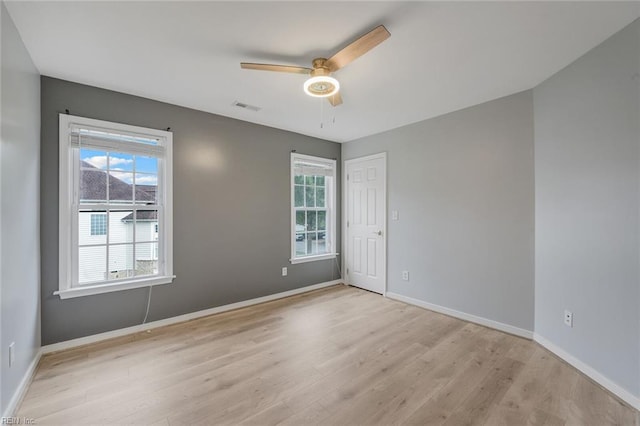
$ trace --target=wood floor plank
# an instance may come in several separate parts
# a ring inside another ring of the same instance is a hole
[[[460,405],[456,409],[447,419],[444,423],[445,426],[478,425],[484,424],[485,420],[490,414],[491,410],[511,386],[511,385],[524,366],[522,362],[506,357],[502,357],[495,365],[492,371],[479,385],[477,391],[471,395]]]
[[[403,365],[399,371],[383,375],[369,385],[365,392],[362,392],[339,410],[333,409],[332,418],[337,420],[354,416],[366,424],[375,422],[386,423],[397,422],[402,418],[401,413],[410,413],[409,406],[422,403],[427,394],[435,391],[449,379],[449,375],[457,366],[462,364],[473,356],[476,346],[480,341],[479,336],[474,336],[473,330],[477,330],[477,326],[468,324],[467,330],[450,339],[445,339],[430,349],[426,349],[421,356]],[[445,363],[441,357],[446,351],[449,357]],[[401,406],[400,413],[393,409]],[[472,338],[459,338],[463,336]],[[434,362],[437,357],[439,362]]]
[[[451,380],[414,412],[407,420],[407,424],[444,424],[451,415],[455,414],[456,410],[469,396],[478,392],[481,385],[493,372],[494,365],[504,359],[504,354],[510,349],[512,342],[509,336],[500,336],[500,339],[491,345],[481,348],[480,352],[475,354],[465,365],[461,366]]]
[[[546,394],[545,391],[551,378],[553,363],[557,361],[542,347],[534,347],[526,359],[520,358],[526,364],[523,370],[514,381],[514,385],[509,387],[503,397],[486,422],[486,426],[505,426],[526,424],[529,420],[534,421],[543,417],[539,412],[537,416],[531,417],[532,413]],[[510,351],[507,355],[514,355]]]
[[[569,414],[566,423],[568,425],[574,425],[595,426],[604,424],[619,425],[633,425],[635,417],[631,412],[620,409],[623,404],[615,399],[586,377],[580,375],[574,388],[573,397],[570,404]]]
[[[447,425],[484,424],[488,426],[511,425],[639,425],[638,413],[534,342],[385,298],[365,291],[341,285],[211,316],[43,356],[17,416],[34,418],[38,424],[128,424],[179,425],[242,424],[251,425],[440,424]]]

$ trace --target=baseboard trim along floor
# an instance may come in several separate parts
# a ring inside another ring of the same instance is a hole
[[[36,352],[35,355],[25,373],[16,391],[13,395],[3,415],[2,419],[8,419],[13,417],[17,409],[25,396],[34,376],[42,354],[42,348]]]
[[[460,319],[488,327],[524,338],[533,339],[533,332],[493,320],[459,311],[417,299],[398,294],[397,293],[387,292],[385,297],[399,301],[447,315]]]
[[[605,376],[600,373],[595,369],[557,346],[550,341],[536,333],[534,335],[534,341],[542,346],[578,370],[626,403],[640,412],[640,398],[634,395]]]

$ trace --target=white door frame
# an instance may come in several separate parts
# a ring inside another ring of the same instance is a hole
[[[347,223],[349,203],[347,199],[348,195],[347,187],[348,183],[347,174],[347,168],[349,164],[356,162],[377,159],[383,159],[385,165],[383,203],[384,207],[383,216],[383,232],[384,240],[382,245],[385,271],[384,276],[384,285],[383,296],[386,297],[387,289],[387,241],[387,186],[388,165],[387,156],[387,152],[380,152],[380,153],[364,156],[343,161],[342,174],[342,218],[341,222],[342,226],[342,255],[342,262],[343,280],[345,285],[351,285],[346,272],[347,268],[346,261],[347,255],[349,249],[348,244],[348,237]]]

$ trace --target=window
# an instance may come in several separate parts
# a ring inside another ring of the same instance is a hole
[[[67,298],[167,283],[173,281],[172,260],[172,134],[168,132],[60,114],[60,243],[59,289],[56,293],[62,298]]]
[[[90,235],[106,235],[107,229],[107,214],[91,214],[91,224]]]
[[[290,262],[295,263],[332,258],[336,257],[336,213],[335,208],[336,186],[336,179],[335,175],[336,161],[328,159],[293,153],[291,157],[291,197],[292,209],[291,220],[292,224],[291,239],[292,254]]]

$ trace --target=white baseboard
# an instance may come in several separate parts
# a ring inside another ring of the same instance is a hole
[[[41,348],[36,352],[19,385],[8,404],[3,415],[3,419],[9,418],[15,416],[18,407],[22,401],[32,380],[42,354]]]
[[[482,317],[477,316],[420,300],[413,298],[390,292],[386,292],[386,297],[440,313],[471,322],[521,337],[529,339],[533,338],[533,332],[525,329],[520,328]]]
[[[229,311],[254,305],[308,292],[342,283],[342,279],[339,279],[287,291],[266,296],[194,312],[152,322],[88,336],[43,346],[41,349],[42,354],[50,353],[85,345],[148,330],[191,320],[215,314]]]
[[[595,369],[559,347],[536,332],[534,335],[534,341],[553,353],[606,389],[628,404],[635,409],[640,411],[640,397],[634,395],[599,372]]]

